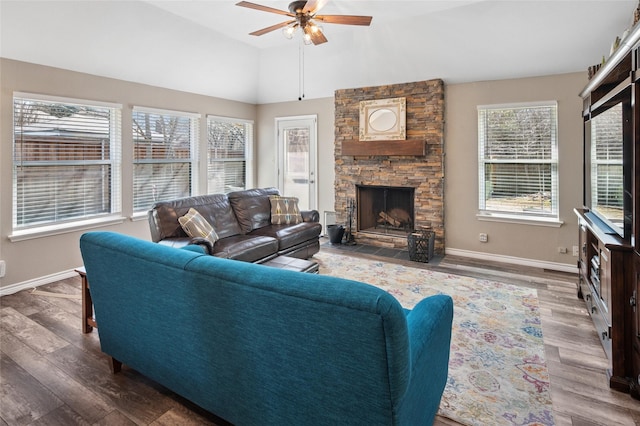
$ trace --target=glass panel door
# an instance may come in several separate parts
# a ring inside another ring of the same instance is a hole
[[[304,210],[316,208],[316,116],[306,116],[277,119],[279,155],[279,191],[286,196],[293,196],[299,198],[299,207]]]

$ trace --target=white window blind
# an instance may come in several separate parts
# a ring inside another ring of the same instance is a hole
[[[556,103],[545,103],[478,107],[479,159],[479,210],[487,215],[492,213],[531,217],[558,218],[558,201],[557,108]]]
[[[155,202],[191,196],[193,187],[195,148],[197,144],[199,118],[193,114],[167,111],[152,110],[134,107],[132,120],[133,130],[134,158],[134,212],[141,212],[148,211]]]
[[[22,94],[14,94],[13,185],[13,230],[22,230],[70,222],[93,219],[121,212],[121,182],[120,178],[121,148],[121,106]]]
[[[245,120],[209,116],[207,120],[208,140],[208,167],[207,171],[208,193],[227,193],[233,191],[246,189],[248,184],[251,180],[249,173],[253,130],[253,123]]]

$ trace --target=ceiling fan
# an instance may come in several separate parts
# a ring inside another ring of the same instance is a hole
[[[315,21],[319,21],[324,23],[369,26],[373,17],[369,16],[343,15],[316,15],[328,0],[292,1],[288,6],[289,12],[282,10],[245,1],[237,3],[238,6],[245,7],[258,10],[287,16],[293,19],[252,32],[250,35],[259,36],[268,33],[277,29],[283,28],[284,35],[288,38],[292,38],[297,29],[300,28],[304,34],[305,42],[309,42],[317,45],[327,42],[327,39],[318,25]]]

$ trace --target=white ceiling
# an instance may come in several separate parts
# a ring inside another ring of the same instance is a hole
[[[581,71],[608,55],[612,41],[630,27],[637,0],[582,0],[578,1],[512,0],[382,1],[330,0],[322,10],[322,14],[373,15],[371,27],[323,24],[329,42],[318,46],[301,46],[299,40],[286,40],[278,30],[260,37],[249,36],[250,32],[284,21],[288,17],[235,6],[236,0],[118,0],[114,1],[96,0],[0,0],[0,56],[13,59],[250,103],[266,103],[295,100],[302,92],[307,99],[333,96],[334,90],[441,78],[447,83],[455,83],[534,76]],[[289,1],[252,1],[286,11]],[[304,85],[299,70],[301,51],[304,58]]]

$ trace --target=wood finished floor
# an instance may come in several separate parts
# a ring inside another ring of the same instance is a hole
[[[100,351],[98,333],[82,334],[80,318],[81,303],[79,298],[74,299],[31,295],[29,291],[21,292],[0,298],[1,317],[0,326],[0,425],[183,425],[226,424],[219,419],[125,366],[121,374],[111,375],[106,358]],[[413,266],[512,283],[537,289],[540,302],[547,365],[549,369],[555,421],[557,425],[640,425],[640,402],[623,393],[608,389],[605,371],[607,361],[583,302],[576,297],[576,276],[568,274],[447,256],[429,264],[422,264],[400,259],[383,259]],[[68,295],[80,295],[80,278],[71,278],[43,286],[38,289]],[[449,419],[437,417],[435,425],[458,425]],[[380,258],[372,254],[339,252],[357,257]],[[339,251],[324,244],[322,250]]]

